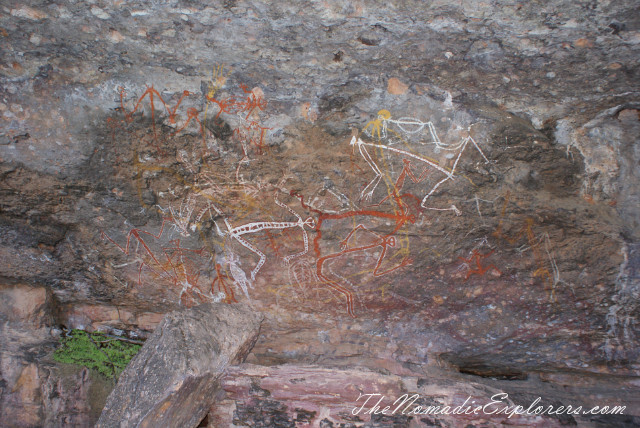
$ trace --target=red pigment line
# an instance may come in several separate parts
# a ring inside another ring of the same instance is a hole
[[[462,257],[457,257],[461,260],[468,264],[475,262],[477,268],[473,269],[469,265],[469,270],[466,275],[465,280],[468,280],[472,274],[477,274],[481,276],[491,269],[493,269],[500,274],[503,273],[493,264],[483,267],[481,263],[481,259],[488,258],[494,251],[493,249],[488,253],[484,254],[480,254],[477,250],[474,249],[470,258],[466,259]]]
[[[128,256],[130,255],[130,251],[131,237],[133,236],[143,247],[151,258],[162,270],[165,273],[170,277],[172,276],[161,264],[153,252],[146,243],[140,236],[140,232],[158,239],[162,236],[165,224],[172,220],[168,218],[164,218],[158,235],[155,235],[149,232],[139,229],[133,229],[128,233],[126,247],[124,248],[118,244],[103,231],[101,231],[101,237],[108,240],[114,244],[124,253]],[[151,268],[152,267],[142,261],[139,271],[139,285],[141,282],[141,274],[142,266],[146,265]]]

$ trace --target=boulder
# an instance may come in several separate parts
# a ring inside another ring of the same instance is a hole
[[[228,365],[242,362],[253,346],[258,337],[262,316],[245,305],[229,305],[222,303],[213,303],[168,313],[142,348],[122,374],[116,387],[110,395],[96,427],[156,427],[167,426],[196,427],[213,403],[219,380]]]

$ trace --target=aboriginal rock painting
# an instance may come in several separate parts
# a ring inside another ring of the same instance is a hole
[[[532,217],[519,224],[508,215],[518,200],[506,192],[488,198],[477,195],[477,170],[491,164],[489,142],[477,138],[473,123],[463,127],[448,122],[443,134],[429,118],[395,117],[391,110],[381,109],[350,136],[339,137],[322,135],[319,142],[291,136],[291,144],[271,144],[277,124],[271,117],[269,101],[260,87],[232,83],[232,73],[219,65],[198,93],[186,91],[171,95],[152,85],[136,95],[120,87],[117,94],[120,107],[108,123],[111,130],[109,153],[115,179],[124,184],[112,192],[121,195],[127,185],[138,200],[139,213],[119,213],[121,228],[110,226],[99,231],[111,279],[139,295],[188,306],[209,301],[237,302],[258,299],[266,293],[275,296],[276,303],[290,307],[321,308],[356,317],[381,296],[394,300],[394,281],[405,273],[418,271],[431,272],[446,264],[458,282],[493,281],[506,275],[509,268],[500,264],[499,252],[517,253],[529,272],[530,280],[554,302],[561,279],[549,234]],[[429,242],[429,234],[456,218],[465,218],[464,227],[481,229],[482,238],[463,245],[444,247]]]

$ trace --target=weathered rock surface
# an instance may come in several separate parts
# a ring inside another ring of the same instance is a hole
[[[37,365],[38,356],[45,354],[37,348],[50,337],[46,325],[50,323],[51,311],[47,301],[50,295],[44,287],[33,287],[22,285],[3,286],[0,291],[0,371],[3,388],[0,398],[0,418],[16,427],[21,421],[26,426],[34,426],[45,415],[40,405],[42,401],[40,388],[42,375],[42,369]]]
[[[113,383],[80,367],[57,363],[49,357],[56,343],[55,316],[57,311],[49,288],[20,284],[0,286],[0,383],[2,390],[0,397],[0,418],[3,427],[30,427],[89,426],[96,422]]]
[[[243,305],[231,306],[219,303],[202,305],[187,309],[168,313],[140,351],[121,375],[118,383],[110,395],[96,427],[151,427],[166,426],[195,427],[206,415],[215,398],[215,393],[219,386],[218,381],[229,364],[238,364],[244,360],[258,337],[262,315]]]
[[[640,264],[638,148],[640,100],[640,19],[636,0],[516,2],[475,0],[312,2],[161,0],[150,2],[8,1],[0,5],[0,281],[45,290],[51,305],[50,317],[39,324],[125,332],[132,337],[147,337],[167,311],[204,302],[247,303],[265,315],[264,331],[248,360],[257,365],[318,364],[328,367],[355,366],[396,374],[439,362],[454,373],[521,378],[540,374],[562,386],[566,376],[603,386],[602,397],[616,397],[616,384],[637,395],[640,372]],[[2,399],[15,403],[7,416],[18,417],[21,408],[40,409],[32,424],[66,415],[87,388],[65,387],[59,415],[45,405],[48,385],[62,385],[39,368],[54,344],[45,327],[23,327],[17,319],[42,320],[36,308],[3,308],[3,370]],[[77,373],[71,376],[83,385],[96,384]]]
[[[569,376],[564,379],[557,379],[558,384],[549,383],[549,375],[537,374],[526,380],[499,380],[451,373],[435,366],[423,367],[418,373],[406,371],[400,375],[360,368],[323,367],[287,364],[273,367],[257,366],[246,364],[230,369],[221,383],[225,393],[212,407],[208,419],[209,427],[296,427],[301,426],[324,427],[356,426],[365,428],[380,427],[440,427],[505,426],[558,427],[563,426],[598,427],[609,422],[614,426],[634,426],[640,419],[625,415],[614,416],[558,414],[537,415],[532,413],[538,406],[568,407],[590,409],[594,406],[617,405],[614,397],[603,398],[602,393],[609,388],[608,381],[597,383],[584,382],[579,376]],[[629,397],[630,413],[637,412],[640,402],[639,397]],[[634,387],[630,382],[622,382],[620,394]],[[530,414],[515,413],[516,405],[528,409]],[[471,413],[477,406],[484,406],[485,412]]]

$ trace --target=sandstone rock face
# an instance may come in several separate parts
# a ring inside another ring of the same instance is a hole
[[[293,427],[302,426],[325,427],[351,426],[366,427],[425,427],[518,426],[553,427],[567,426],[594,427],[608,420],[595,416],[587,417],[563,414],[533,416],[517,414],[514,410],[518,405],[527,410],[534,402],[533,409],[539,406],[558,408],[559,403],[590,408],[596,405],[615,405],[615,399],[603,399],[600,388],[584,388],[577,377],[568,377],[555,385],[548,383],[548,377],[528,381],[484,379],[460,374],[453,375],[435,367],[417,373],[398,375],[369,370],[365,368],[332,368],[286,364],[274,367],[256,366],[248,364],[230,369],[221,383],[226,395],[212,407],[208,420],[210,427]],[[609,420],[621,426],[638,422],[632,417],[619,416]],[[468,409],[485,405],[486,414],[474,414]],[[637,407],[638,399],[634,397],[627,401]],[[536,400],[540,396],[553,397]]]
[[[121,375],[117,385],[109,397],[98,423],[97,427],[123,427],[132,426],[147,427],[168,426],[195,427],[206,415],[215,398],[215,392],[219,387],[218,380],[228,365],[242,362],[251,349],[258,336],[262,316],[243,305],[230,306],[221,303],[202,305],[185,310],[168,313],[140,351]]]
[[[51,310],[47,304],[48,292],[44,287],[33,287],[22,285],[5,286],[0,289],[1,322],[0,327],[0,363],[3,392],[0,396],[0,417],[14,426],[18,425],[20,420],[25,426],[36,426],[43,416],[43,410],[39,404],[42,402],[40,386],[43,378],[42,368],[36,364],[38,354],[43,355],[38,348],[45,340],[50,339],[46,325],[51,323]]]
[[[544,379],[562,386],[580,374],[584,391],[604,385],[598,394],[616,397],[616,381],[630,395],[637,394],[639,374],[640,252],[638,171],[640,24],[635,0],[516,2],[497,0],[267,2],[250,0],[121,2],[7,1],[0,8],[0,282],[31,289],[9,293],[2,308],[2,399],[12,419],[24,408],[35,409],[32,425],[73,413],[94,422],[82,401],[95,381],[76,372],[71,383],[58,382],[59,367],[45,360],[55,341],[47,327],[62,325],[146,338],[167,312],[204,303],[247,304],[265,316],[262,334],[248,359],[254,365],[319,365],[330,368],[355,366],[404,376],[434,365],[480,378]],[[52,390],[69,391],[68,398],[46,398]],[[45,294],[49,307],[45,317],[39,304]],[[556,390],[549,390],[550,399],[567,400]]]
[[[21,284],[13,284],[0,286],[0,382],[2,389],[0,396],[0,418],[4,427],[85,426],[93,425],[98,417],[113,384],[82,368],[53,362],[50,357],[56,341],[54,325],[56,308],[49,289],[45,287],[37,287]]]

